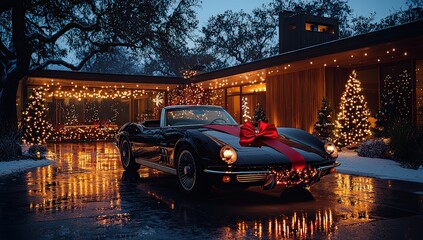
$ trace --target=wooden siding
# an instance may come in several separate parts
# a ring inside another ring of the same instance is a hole
[[[352,69],[348,68],[341,68],[327,67],[325,73],[326,96],[328,97],[329,103],[333,110],[334,109],[334,113],[333,119],[336,119],[336,114],[339,110],[339,106],[343,91],[345,90],[345,86],[352,71]]]
[[[313,126],[317,119],[317,114],[321,106],[321,102],[325,94],[325,68],[317,68],[303,71],[284,74],[268,77],[266,81],[266,90],[267,88],[266,103],[267,114],[270,123],[274,123],[277,127],[293,127],[302,129],[309,132],[312,132]]]

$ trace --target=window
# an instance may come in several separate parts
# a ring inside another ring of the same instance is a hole
[[[368,107],[372,116],[376,116],[378,112],[379,108],[379,73],[378,68],[371,68],[369,69],[363,69],[357,70],[357,75],[359,80],[360,80],[364,97],[368,104]]]
[[[334,27],[332,25],[328,25],[319,23],[315,23],[307,22],[306,21],[305,30],[309,31],[318,32],[334,34]]]
[[[240,87],[230,87],[232,88],[227,88],[227,94],[228,96],[239,95],[240,93]]]
[[[395,113],[395,117],[402,120],[407,120],[411,121],[413,112],[413,89],[411,65],[409,62],[404,62],[402,63],[397,63],[386,65],[381,68],[381,108],[388,112]]]

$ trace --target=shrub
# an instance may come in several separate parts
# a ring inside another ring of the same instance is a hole
[[[374,158],[390,158],[391,156],[389,145],[382,140],[377,139],[375,140],[369,140],[360,144],[359,145],[357,149],[358,156]]]
[[[18,133],[17,133],[4,132],[0,133],[0,161],[5,161],[21,159],[22,157],[22,150],[19,142],[20,138]]]
[[[32,158],[33,159],[40,159],[40,158],[44,159],[47,152],[47,147],[46,147],[42,145],[35,145],[37,144],[33,145],[28,149],[28,157]],[[37,156],[37,153],[39,153],[39,156]]]
[[[403,166],[409,168],[418,169],[423,163],[423,132],[422,128],[416,127],[411,124],[406,122],[392,124],[394,125],[387,131],[388,135],[391,139],[390,146],[393,151],[393,159],[399,162]]]

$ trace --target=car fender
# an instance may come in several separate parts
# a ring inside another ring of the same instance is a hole
[[[192,139],[188,138],[185,137],[178,140],[175,145],[174,150],[171,157],[172,158],[176,168],[177,159],[176,158],[178,155],[180,151],[183,146],[187,146],[192,149],[197,156],[198,156],[198,153],[197,148],[194,143]]]

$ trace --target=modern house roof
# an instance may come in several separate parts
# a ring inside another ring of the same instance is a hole
[[[211,72],[204,73],[190,78],[194,82],[202,82],[219,78],[223,78],[233,75],[275,67],[290,63],[342,53],[353,51],[360,49],[364,52],[369,52],[369,59],[371,56],[370,51],[381,51],[385,52],[391,46],[400,46],[408,50],[406,53],[409,59],[411,55],[418,56],[423,56],[423,20],[420,20],[385,29],[364,34],[332,41],[292,51],[284,53],[271,57]],[[345,58],[344,64],[351,66],[360,66],[359,60],[354,59],[348,54]],[[337,63],[332,65],[335,66],[342,64],[342,59],[338,59]],[[331,67],[331,62],[327,61],[327,65]]]
[[[381,63],[387,63],[404,59],[423,57],[423,20],[418,20],[413,22],[347,38],[340,39],[284,53],[271,57],[211,72],[201,73],[190,78],[191,82],[197,83],[215,80],[256,71],[271,70],[284,71],[281,67],[285,66],[287,72],[298,71],[302,69],[320,66],[335,67],[356,67]],[[133,75],[111,74],[79,72],[48,70],[44,70],[31,75],[31,80],[28,84],[38,84],[41,78],[49,78],[67,81],[75,81],[79,80],[82,82],[90,81],[105,84],[112,82],[125,84],[129,87],[135,87],[135,84],[145,84],[148,86],[154,86],[157,90],[157,86],[170,85],[174,85],[187,83],[182,77],[170,77],[139,75]],[[293,63],[301,63],[294,66],[289,66]]]
[[[93,86],[99,85],[118,84],[124,84],[126,88],[138,88],[138,84],[142,84],[143,88],[158,89],[166,89],[166,86],[182,84],[187,82],[181,77],[168,77],[158,76],[136,75],[110,74],[86,72],[68,71],[48,70],[44,70],[30,75],[28,82],[29,85],[43,85],[47,79],[54,79],[54,81],[61,81],[62,86],[78,84],[79,85],[88,85],[87,81],[94,82]]]

